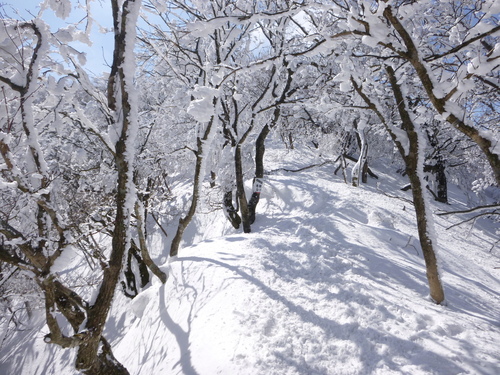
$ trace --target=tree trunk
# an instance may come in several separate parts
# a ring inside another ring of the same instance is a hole
[[[447,179],[445,171],[445,166],[441,156],[437,160],[435,177],[436,183],[436,193],[437,197],[436,200],[442,203],[448,203],[447,186]]]
[[[139,241],[140,250],[143,262],[151,271],[156,277],[158,277],[163,284],[167,281],[167,276],[154,262],[150,257],[146,242],[145,229],[145,222],[142,214],[143,208],[142,204],[137,200],[134,208],[137,222],[137,226]],[[143,271],[140,275],[142,276]]]
[[[251,231],[250,213],[247,202],[244,184],[244,178],[242,164],[241,146],[239,143],[236,147],[235,156],[235,169],[237,193],[237,198],[239,203],[242,223],[244,233],[250,233]]]
[[[201,174],[203,158],[202,153],[200,153],[200,147],[202,147],[202,143],[200,139],[198,139],[198,146],[199,148],[196,157],[195,171],[192,197],[190,206],[186,216],[180,218],[179,221],[176,233],[172,241],[170,249],[170,256],[172,257],[177,256],[180,244],[185,230],[191,221],[195,214],[199,198],[199,191],[201,183]]]
[[[145,266],[140,257],[138,251],[139,250],[134,241],[132,241],[128,252],[127,259],[123,273],[125,280],[121,280],[122,290],[126,297],[130,298],[134,298],[139,293],[139,289],[137,285],[137,279],[136,275],[134,271],[133,260],[135,259],[140,269],[145,267],[140,266]],[[146,273],[149,278],[149,273],[146,266]],[[142,272],[140,272],[140,273],[142,277]]]
[[[133,208],[133,200],[136,196],[133,186],[133,172],[134,140],[137,128],[136,109],[132,97],[134,88],[133,77],[123,69],[128,64],[133,64],[133,46],[126,41],[135,39],[135,30],[140,0],[126,0],[121,7],[117,0],[112,0],[112,7],[115,35],[115,41],[113,61],[110,77],[108,83],[108,92],[109,106],[118,112],[116,117],[121,119],[120,135],[116,144],[115,161],[117,172],[116,213],[112,241],[111,253],[108,263],[103,270],[102,282],[95,302],[88,310],[86,326],[87,340],[79,346],[76,361],[76,368],[87,375],[102,375],[107,374],[128,375],[128,371],[114,359],[111,353],[111,347],[107,344],[102,335],[120,275],[124,258],[130,244],[130,219]]]
[[[255,169],[254,187],[252,195],[248,203],[248,208],[250,216],[250,223],[253,224],[255,220],[256,212],[256,208],[258,203],[260,199],[261,188],[262,184],[262,180],[264,176],[264,163],[265,145],[265,141],[267,137],[271,130],[271,126],[265,125],[261,131],[256,141]]]
[[[406,170],[408,170],[408,174],[412,188],[413,201],[415,208],[419,238],[426,266],[426,273],[429,285],[431,298],[438,304],[442,303],[444,300],[444,292],[441,284],[437,262],[432,239],[429,235],[429,224],[427,215],[431,214],[427,209],[421,180],[415,168],[411,167]]]
[[[107,355],[103,356],[99,354],[102,333],[109,312],[121,271],[123,259],[127,251],[129,224],[129,213],[127,209],[127,199],[129,195],[128,187],[129,183],[129,168],[131,168],[125,156],[127,149],[126,145],[127,131],[124,131],[116,145],[116,161],[118,172],[118,180],[115,225],[112,241],[112,249],[109,261],[103,272],[103,280],[95,303],[89,308],[86,326],[90,336],[86,343],[79,346],[77,357],[76,368],[88,375],[103,375],[107,373],[120,374],[128,374],[128,371]],[[113,368],[113,372],[108,371]]]
[[[406,170],[410,180],[417,221],[418,232],[426,266],[426,273],[430,290],[430,296],[438,305],[444,301],[444,292],[439,275],[437,260],[432,239],[429,234],[432,230],[429,218],[431,214],[427,208],[423,190],[424,182],[422,181],[423,171],[423,150],[420,150],[419,137],[414,124],[406,108],[405,100],[392,67],[388,66],[386,68],[397,105],[402,124],[403,129],[406,133],[409,141],[409,151],[407,155],[400,143],[398,146],[406,165]],[[419,158],[422,158],[422,163],[419,163]]]
[[[203,176],[202,175],[204,168],[203,169],[204,159],[206,142],[210,136],[214,120],[214,116],[212,116],[202,137],[197,137],[197,149],[195,153],[196,157],[195,170],[194,176],[192,197],[190,206],[187,215],[180,218],[176,233],[172,241],[170,249],[170,257],[177,256],[180,244],[185,230],[195,215],[200,194]],[[216,101],[214,98],[214,106],[216,105]]]
[[[366,135],[363,127],[360,131],[356,131],[359,137],[359,141],[360,155],[358,160],[352,170],[352,186],[359,186],[360,174],[361,176],[361,181],[366,184],[367,178],[368,167],[367,163],[368,145],[366,141]]]
[[[233,202],[233,194],[232,189],[231,191],[227,191],[224,195],[223,203],[226,216],[232,225],[235,229],[239,229],[239,228],[241,224],[241,218],[238,213],[238,207],[236,208],[234,207]]]

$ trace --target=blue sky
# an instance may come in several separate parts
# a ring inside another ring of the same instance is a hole
[[[96,0],[91,3],[91,11],[96,23],[92,30],[91,37],[93,45],[90,47],[82,43],[76,43],[72,44],[73,47],[87,54],[87,63],[85,68],[94,74],[99,75],[103,72],[107,72],[112,61],[113,43],[113,35],[111,32],[105,33],[101,33],[99,29],[99,25],[103,28],[110,28],[112,25],[112,20],[110,4],[108,0],[98,1]],[[4,7],[3,7],[9,17],[22,18],[28,20],[39,14],[40,9],[39,5],[42,0],[0,0]],[[57,18],[52,10],[48,9],[43,12],[42,17],[50,26],[53,31],[72,23],[83,20],[82,27],[85,27],[85,12],[78,8],[79,2],[76,0],[72,0],[72,8],[70,16],[64,20]],[[81,3],[86,4],[82,0]]]

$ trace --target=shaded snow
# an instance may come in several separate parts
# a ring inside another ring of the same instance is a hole
[[[436,306],[429,301],[423,259],[416,235],[416,225],[409,192],[398,191],[407,182],[379,171],[381,179],[361,188],[351,187],[333,175],[334,166],[325,165],[298,173],[276,173],[266,178],[252,234],[246,235],[227,227],[225,236],[217,235],[180,250],[180,255],[162,267],[171,274],[165,286],[156,281],[132,302],[118,293],[106,334],[112,341],[116,357],[134,374],[413,374],[497,374],[499,369],[500,341],[499,311],[500,307],[498,272],[500,248],[489,251],[495,240],[493,223],[483,220],[474,227],[445,229],[457,221],[458,217],[435,217],[448,306]],[[1,349],[0,374],[22,366],[26,374],[72,374],[71,352],[43,346],[42,335],[34,330],[31,346],[13,343]],[[463,209],[461,193],[454,190],[450,192],[451,205],[434,205],[435,210]],[[199,215],[198,226],[210,229],[215,217]],[[280,155],[269,153],[268,157],[278,163]]]

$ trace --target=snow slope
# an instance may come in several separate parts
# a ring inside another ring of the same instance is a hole
[[[105,334],[112,339],[115,355],[133,374],[253,374],[335,374],[500,374],[500,319],[499,245],[490,250],[495,242],[495,224],[485,219],[472,225],[445,229],[461,219],[455,216],[435,217],[447,306],[437,306],[429,301],[423,259],[416,235],[416,225],[409,194],[398,190],[406,182],[379,171],[380,178],[361,188],[351,187],[333,173],[334,167],[329,164],[295,173],[279,171],[269,176],[265,184],[252,234],[245,235],[228,227],[220,216],[199,215],[198,228],[213,229],[215,234],[181,249],[180,255],[163,266],[171,274],[166,286],[156,282],[132,301],[118,294]],[[73,374],[70,352],[44,346],[41,333],[32,330],[35,340],[0,348],[0,374]],[[452,205],[434,205],[435,210],[451,210],[465,207],[459,191],[451,191]],[[290,155],[275,155],[271,158],[291,167]],[[310,163],[297,160],[292,168]]]

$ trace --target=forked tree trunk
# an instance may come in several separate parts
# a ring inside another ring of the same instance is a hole
[[[149,283],[150,279],[148,268],[140,255],[140,248],[136,245],[134,240],[132,240],[130,246],[127,257],[127,259],[123,273],[125,280],[121,281],[123,293],[130,298],[135,298],[138,294],[141,288],[145,287]],[[138,286],[137,276],[139,276],[140,283]],[[135,269],[138,268],[139,275],[136,274]]]

